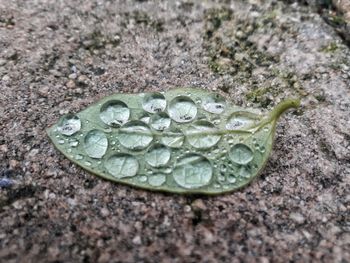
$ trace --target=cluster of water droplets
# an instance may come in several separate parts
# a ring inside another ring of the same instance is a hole
[[[265,150],[264,141],[258,140],[250,134],[235,132],[233,131],[247,130],[257,124],[259,118],[253,113],[241,111],[230,111],[230,107],[222,96],[210,93],[194,94],[188,92],[178,94],[174,93],[167,98],[161,93],[149,93],[142,96],[128,95],[132,99],[125,99],[125,95],[119,99],[117,95],[112,99],[98,105],[94,112],[97,119],[83,121],[79,118],[84,115],[67,115],[58,124],[55,130],[58,144],[64,146],[68,155],[92,170],[131,184],[147,187],[159,188],[196,189],[204,188],[216,191],[228,190],[255,175],[259,167],[259,163],[263,161]],[[268,127],[261,131],[268,134]]]

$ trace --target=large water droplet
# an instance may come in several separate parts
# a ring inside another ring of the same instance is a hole
[[[151,131],[147,125],[143,122],[139,121],[130,121],[120,128],[118,136],[119,142],[126,148],[133,150],[141,150],[146,148],[149,146],[153,139],[153,135]]]
[[[111,156],[105,163],[105,167],[109,173],[117,178],[119,178],[132,177],[136,175],[139,169],[139,164],[135,157],[131,155],[123,153],[122,153]]]
[[[113,100],[105,103],[101,108],[100,113],[100,117],[102,121],[106,124],[114,127],[118,127],[122,125],[127,122],[130,116],[130,111],[126,104],[124,102],[117,100]]]
[[[158,144],[154,146],[146,153],[145,158],[146,162],[150,165],[154,167],[160,167],[166,165],[170,159],[171,155],[171,153],[169,149],[162,145]]]
[[[237,144],[236,144],[230,149],[229,156],[232,161],[236,163],[241,165],[245,165],[252,161],[253,157],[253,152],[249,147],[244,144],[239,143]]]
[[[208,184],[211,180],[213,171],[210,162],[203,156],[195,153],[191,153],[184,156],[177,161],[173,174],[173,176],[177,184],[185,188],[190,189],[202,187]]]
[[[172,129],[172,130],[164,132],[162,138],[161,137],[161,142],[165,145],[172,148],[180,148],[182,145],[184,141],[184,136],[182,132],[180,130],[176,129]]]
[[[166,181],[166,176],[163,174],[153,174],[155,175],[150,175],[148,179],[148,183],[153,186],[157,186],[156,187],[163,185]]]
[[[245,112],[234,112],[229,118],[226,125],[226,129],[231,130],[242,130],[253,127],[257,123],[258,119],[259,118],[255,115],[251,113]]]
[[[166,107],[166,101],[165,96],[159,93],[149,93],[151,94],[146,94],[143,100],[143,101],[142,105],[144,110],[151,113],[156,113],[164,111]]]
[[[218,114],[222,113],[224,111],[225,107],[225,100],[221,95],[217,94],[214,94],[210,95],[203,100],[202,106],[204,109],[205,110],[211,113]]]
[[[81,128],[81,122],[79,117],[75,115],[71,114],[68,114],[61,119],[57,129],[61,134],[68,136],[70,136],[74,134],[80,130]]]
[[[168,111],[171,118],[177,122],[182,123],[190,122],[196,117],[197,113],[197,108],[194,102],[188,97],[183,96],[179,96],[179,97],[174,98],[170,103]]]
[[[102,158],[106,152],[108,147],[108,140],[104,132],[96,129],[88,132],[84,139],[84,147],[86,152],[89,157],[94,158]]]
[[[150,124],[153,129],[160,131],[162,131],[166,129],[170,126],[171,122],[171,120],[167,114],[163,112],[162,113],[156,114],[151,117],[151,124]]]
[[[213,124],[207,121],[197,121],[189,128],[185,131],[185,134],[189,143],[194,147],[200,149],[206,149],[211,147],[217,144],[221,137],[222,136],[218,135],[218,131]]]

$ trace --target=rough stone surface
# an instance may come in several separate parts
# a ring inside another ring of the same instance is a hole
[[[0,262],[339,262],[349,262],[350,252],[350,54],[345,38],[310,5],[301,2],[268,0],[230,1],[94,1],[0,0],[0,214]],[[179,86],[188,86],[216,90],[239,105],[270,108],[285,96],[298,96],[302,98],[302,109],[285,115],[278,126],[274,150],[265,170],[258,179],[241,191],[215,197],[169,195],[144,191],[105,181],[82,170],[62,156],[48,140],[45,130],[67,112],[77,112],[99,99],[112,93],[168,90]]]

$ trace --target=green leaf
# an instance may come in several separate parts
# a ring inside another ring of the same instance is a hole
[[[162,93],[116,94],[105,98],[77,114],[69,114],[61,118],[59,122],[48,129],[49,136],[56,147],[72,161],[90,172],[110,180],[146,189],[180,193],[193,193],[216,194],[235,190],[251,182],[263,168],[271,151],[277,120],[283,112],[290,108],[299,106],[299,100],[286,100],[277,105],[270,113],[261,113],[259,110],[235,106],[221,95],[198,89],[175,89]]]

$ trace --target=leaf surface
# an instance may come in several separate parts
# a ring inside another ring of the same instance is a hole
[[[269,113],[262,113],[255,109],[237,107],[220,95],[205,90],[195,89],[174,89],[163,93],[117,94],[105,98],[77,114],[69,114],[61,118],[59,122],[48,129],[48,134],[57,149],[72,161],[90,172],[110,180],[146,189],[180,193],[193,193],[216,194],[227,192],[240,188],[253,180],[264,167],[272,148],[277,119],[287,109],[299,106],[299,100],[287,100],[280,103]]]

